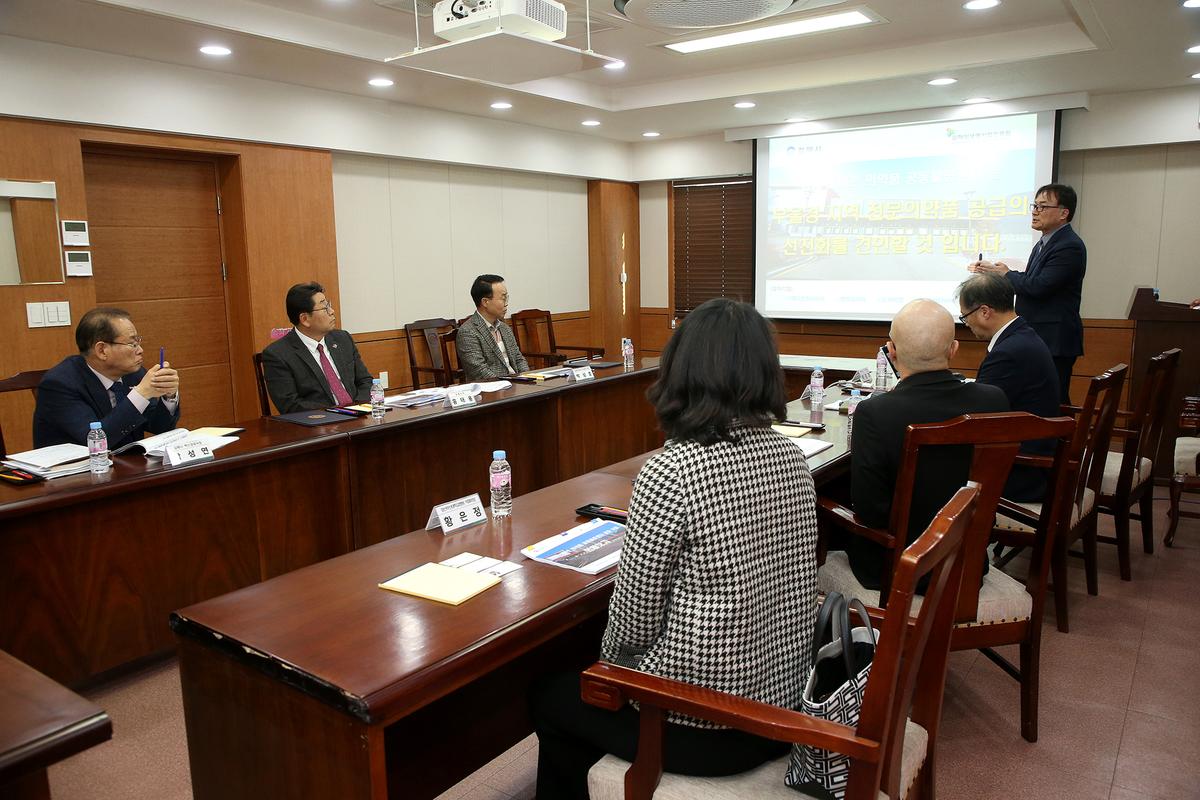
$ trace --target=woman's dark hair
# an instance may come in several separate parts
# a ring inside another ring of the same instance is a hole
[[[648,389],[647,396],[654,405],[660,426],[670,439],[695,441],[705,445],[733,438],[730,431],[733,423],[761,427],[786,418],[786,400],[783,379],[773,327],[752,305],[718,297],[706,302],[687,315],[665,347],[661,357],[659,379]]]

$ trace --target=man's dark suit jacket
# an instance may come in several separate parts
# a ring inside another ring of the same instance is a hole
[[[947,370],[911,374],[899,382],[891,392],[874,395],[856,407],[851,444],[851,488],[854,510],[863,522],[872,527],[887,529],[908,424],[946,421],[962,414],[1008,411],[1008,403],[1002,390],[994,386],[964,382]],[[938,447],[925,450],[919,459],[906,542],[915,541],[954,493],[966,483],[969,473],[971,451],[969,447]],[[852,536],[847,545],[847,555],[856,578],[866,588],[879,588],[882,572],[886,564],[886,551],[878,544]]]
[[[107,437],[110,451],[141,439],[147,431],[155,434],[173,430],[179,418],[180,406],[172,413],[159,398],[151,399],[143,415],[127,398],[120,400],[113,408],[108,392],[80,355],[71,355],[47,372],[39,384],[33,422],[33,441],[36,448],[66,443],[85,444],[91,421],[100,421]],[[146,370],[139,369],[118,381],[131,390],[141,382]]]
[[[1036,256],[1032,257],[1024,272],[1008,271],[1007,277],[1016,295],[1016,310],[1030,325],[1044,341],[1053,357],[1076,357],[1083,353],[1082,322],[1079,314],[1083,281],[1086,270],[1087,253],[1083,242],[1068,223],[1056,231],[1047,244]]]
[[[294,329],[263,349],[263,366],[268,392],[280,414],[323,408],[334,405],[336,401],[323,372]],[[335,329],[324,336],[325,350],[353,403],[369,402],[372,376],[367,370],[349,333]]]
[[[1059,385],[1057,372],[1049,350],[1041,338],[1019,315],[1000,335],[980,366],[976,378],[977,382],[999,387],[1005,392],[1011,411],[1024,411],[1043,417],[1059,416]],[[1004,491],[1004,497],[1021,502],[1041,502],[1044,498],[1047,471],[1018,465],[1013,467]],[[1021,452],[1037,455],[1054,455],[1055,440],[1030,440],[1022,445]]]

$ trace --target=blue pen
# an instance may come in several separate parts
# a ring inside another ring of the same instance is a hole
[[[159,364],[160,368],[163,368],[164,364],[165,347],[160,347],[160,357]]]

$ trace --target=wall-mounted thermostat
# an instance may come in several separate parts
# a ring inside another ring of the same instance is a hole
[[[69,276],[93,276],[92,260],[90,251],[65,251],[66,274]]]
[[[61,224],[62,228],[62,242],[63,246],[86,246],[90,245],[88,229],[88,222],[81,220],[63,220]]]

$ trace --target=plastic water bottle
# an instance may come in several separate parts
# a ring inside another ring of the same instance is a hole
[[[506,458],[506,450],[494,450],[493,455],[493,460],[489,468],[490,496],[491,511],[493,518],[502,518],[510,515],[512,508],[512,481],[511,468]]]
[[[885,350],[881,348],[877,354],[875,376],[874,388],[879,391],[887,391],[890,383],[890,372],[888,360]]]
[[[384,402],[385,396],[381,380],[377,378],[373,380],[370,393],[371,415],[374,420],[381,420],[385,415],[386,407]]]
[[[622,338],[622,345],[623,364],[625,369],[632,369],[634,366],[635,353],[633,343],[631,338]]]
[[[102,427],[101,422],[90,422],[90,429],[87,435],[90,471],[94,474],[102,474],[108,472],[110,467],[108,443],[106,434]]]
[[[855,411],[857,407],[863,398],[861,391],[857,389],[853,389],[847,403],[847,411],[848,415],[847,422],[847,439],[849,440],[852,435],[852,431]]]
[[[823,405],[825,396],[824,379],[824,374],[821,366],[816,366],[811,374],[810,381],[810,393],[811,403],[815,405]]]

